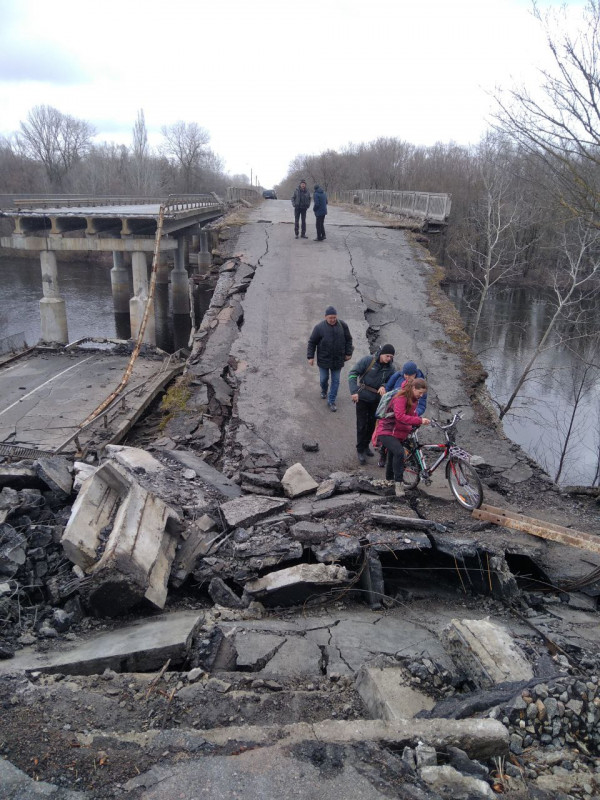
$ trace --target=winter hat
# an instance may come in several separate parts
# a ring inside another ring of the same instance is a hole
[[[395,348],[390,344],[385,344],[380,350],[380,355],[384,355],[389,354],[393,356],[395,353]]]
[[[332,306],[328,306],[325,311],[325,316],[334,315],[338,316],[337,315],[337,313],[336,309]]]
[[[416,363],[413,361],[407,361],[403,366],[401,371],[403,375],[416,375],[418,369]]]

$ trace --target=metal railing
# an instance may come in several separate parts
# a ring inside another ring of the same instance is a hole
[[[347,203],[382,207],[394,212],[437,222],[447,222],[450,213],[452,195],[443,193],[429,193],[412,191],[370,190],[357,189],[332,193],[332,199]]]
[[[235,202],[241,200],[246,200],[252,202],[260,198],[262,190],[263,189],[251,187],[228,187],[226,193],[226,202]]]
[[[164,205],[171,212],[211,206],[223,205],[215,193],[202,193],[200,194],[178,194],[144,197],[138,195],[120,196],[60,195],[38,195],[34,196],[14,195],[0,195],[0,208],[15,210],[21,210],[43,208],[69,208],[101,206]]]

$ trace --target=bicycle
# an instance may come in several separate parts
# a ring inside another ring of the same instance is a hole
[[[469,510],[473,510],[480,507],[483,501],[483,490],[481,481],[475,469],[470,463],[471,455],[466,451],[456,445],[456,425],[463,415],[459,411],[448,424],[442,425],[435,420],[431,420],[431,426],[439,429],[444,432],[446,442],[435,444],[419,443],[418,428],[413,430],[407,438],[405,446],[405,456],[404,483],[407,488],[414,489],[421,480],[427,485],[431,485],[431,474],[446,460],[445,473],[453,496],[461,506]],[[427,461],[427,455],[439,453],[438,457],[430,466]]]

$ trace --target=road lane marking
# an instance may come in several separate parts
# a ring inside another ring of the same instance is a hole
[[[0,412],[0,416],[7,412],[20,403],[41,389],[48,384],[75,368],[81,366],[88,361],[95,357],[91,356],[67,368],[46,381],[35,389],[29,392],[18,400],[16,401]]]

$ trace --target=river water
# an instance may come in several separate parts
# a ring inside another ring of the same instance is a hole
[[[114,315],[109,266],[74,261],[58,263],[58,277],[60,293],[66,304],[69,340],[73,341],[88,336],[112,338],[130,338],[129,315]],[[43,294],[39,259],[14,259],[3,257],[0,261],[0,342],[7,337],[24,338],[29,345],[37,344],[40,337],[40,324],[39,301]],[[179,315],[175,318],[169,314],[168,286],[157,285],[155,302],[157,346],[168,352],[187,345],[191,327],[189,315]],[[202,314],[208,306],[212,291],[202,291],[200,295],[200,306],[197,313]]]
[[[591,350],[590,340],[572,340],[568,346],[560,346],[557,334],[550,346],[542,352],[512,409],[503,420],[505,433],[543,466],[552,478],[556,478],[564,442],[571,426],[570,442],[558,482],[564,485],[590,485],[597,476],[600,442],[600,372],[596,367],[585,371],[584,362],[591,360],[598,365],[598,353]],[[553,309],[549,295],[542,291],[520,288],[495,288],[489,295],[473,345],[475,351],[488,374],[487,387],[494,400],[503,405],[508,400],[522,372],[545,330]],[[469,331],[472,314],[470,310],[470,288],[468,284],[448,284],[446,291],[456,305]],[[581,395],[576,403],[577,391]]]

